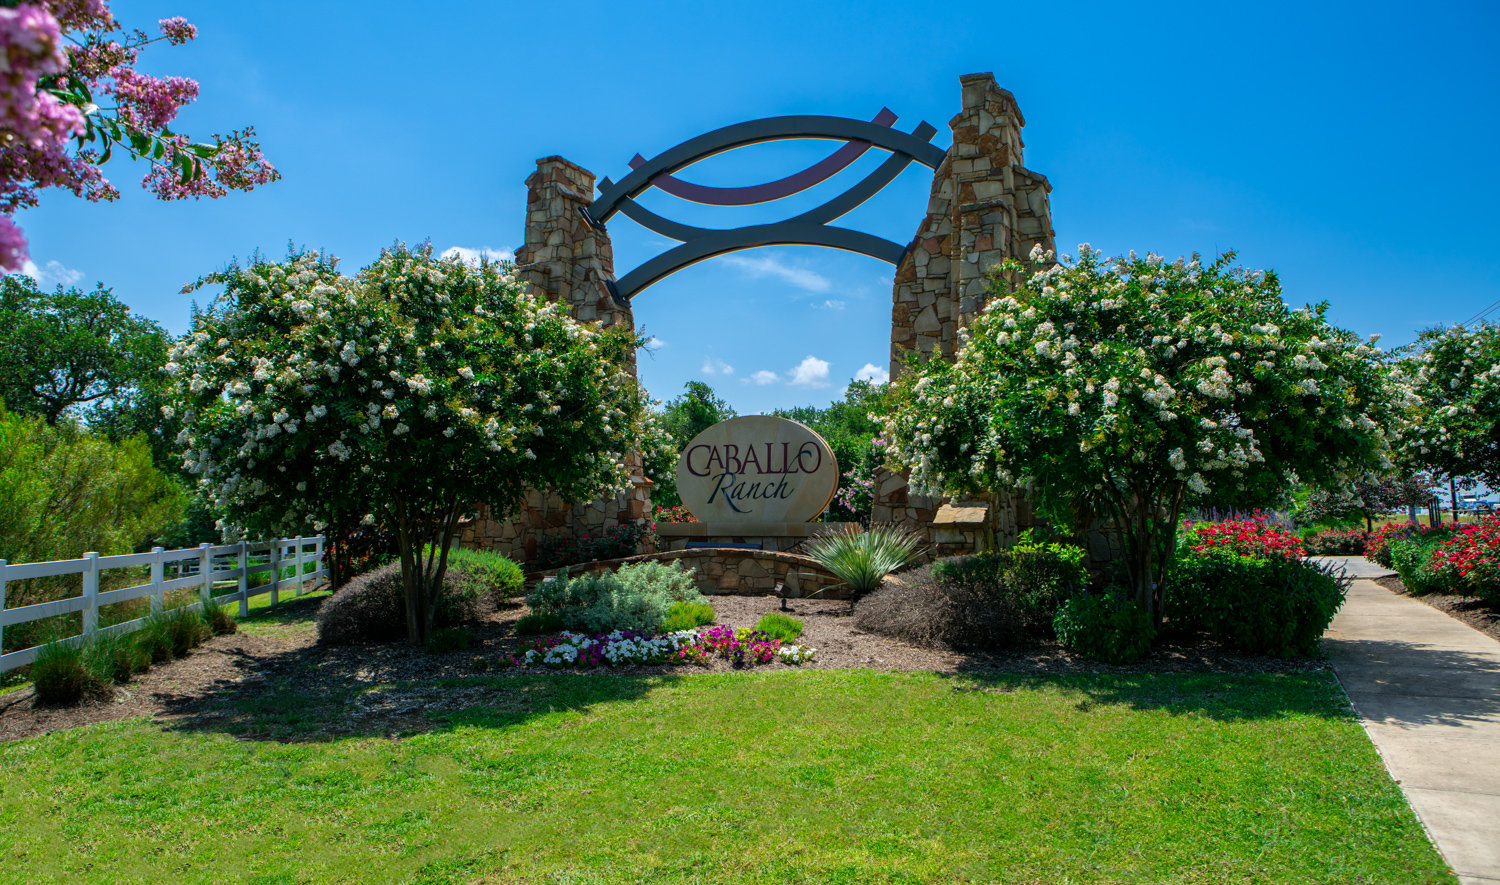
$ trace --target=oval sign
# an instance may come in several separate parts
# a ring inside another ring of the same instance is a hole
[[[799,523],[809,521],[824,512],[836,491],[840,475],[835,456],[825,440],[805,424],[774,416],[743,416],[717,423],[698,434],[680,455],[676,473],[679,494],[688,510],[703,523]]]

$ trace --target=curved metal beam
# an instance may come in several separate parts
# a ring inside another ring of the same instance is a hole
[[[604,191],[587,209],[588,214],[595,222],[603,223],[614,213],[622,199],[632,198],[651,185],[652,179],[663,173],[670,173],[711,156],[746,145],[795,138],[822,138],[849,141],[866,141],[896,153],[902,153],[935,170],[946,156],[946,151],[919,137],[870,122],[838,117],[815,115],[798,115],[762,119],[728,126],[691,139],[665,151],[632,172],[612,187]]]
[[[794,174],[775,181],[744,187],[722,187],[701,185],[681,180],[667,173],[656,175],[651,182],[652,186],[679,198],[708,205],[739,206],[772,201],[795,194],[821,183],[846,168],[873,146],[867,141],[848,141],[822,160]],[[872,121],[878,125],[892,127],[898,118],[889,108],[883,108]],[[639,153],[628,163],[633,170],[648,163]]]
[[[905,248],[884,238],[848,229],[815,224],[780,222],[772,224],[750,226],[729,230],[709,231],[644,263],[616,282],[614,289],[619,299],[627,301],[640,291],[676,271],[715,256],[760,246],[783,245],[815,245],[841,249],[867,255],[898,266],[904,256]]]

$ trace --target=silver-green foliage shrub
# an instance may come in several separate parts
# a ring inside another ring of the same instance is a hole
[[[541,582],[526,598],[534,613],[556,617],[564,629],[592,634],[624,630],[647,636],[659,634],[670,607],[677,602],[704,603],[704,597],[697,591],[692,571],[684,569],[677,563],[646,562],[623,566],[617,572],[580,576],[566,581],[554,580]]]

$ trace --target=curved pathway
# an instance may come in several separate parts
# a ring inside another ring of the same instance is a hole
[[[1393,574],[1361,557],[1321,557],[1340,565],[1353,579],[1347,601],[1325,636],[1325,650],[1363,725],[1441,853],[1466,885],[1500,884],[1500,642],[1419,601],[1390,592],[1368,579]]]

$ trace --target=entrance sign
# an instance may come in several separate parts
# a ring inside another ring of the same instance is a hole
[[[678,490],[685,506],[703,523],[800,523],[812,520],[825,510],[837,489],[840,473],[833,451],[819,434],[799,422],[772,416],[748,416],[729,419],[705,429],[691,441],[680,456],[676,473]]]

